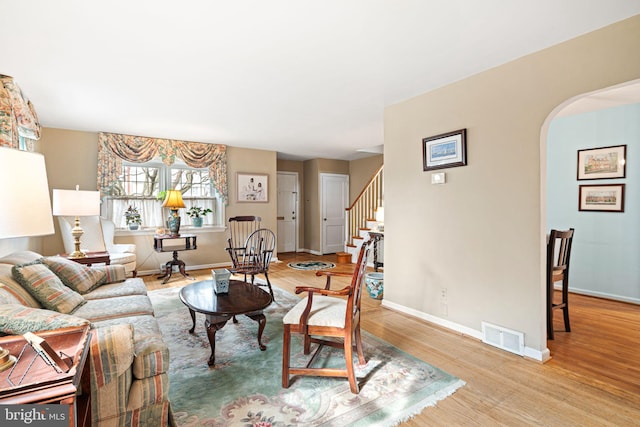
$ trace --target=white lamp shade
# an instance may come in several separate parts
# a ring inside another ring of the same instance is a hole
[[[384,207],[380,206],[376,211],[375,217],[376,221],[380,222],[384,222]]]
[[[59,189],[53,189],[53,214],[57,216],[96,216],[100,214],[100,195],[99,191],[66,190]]]
[[[1,147],[0,152],[0,182],[2,182],[2,194],[3,206],[0,210],[0,238],[8,238],[38,236],[54,234],[54,230],[44,156],[42,154]]]

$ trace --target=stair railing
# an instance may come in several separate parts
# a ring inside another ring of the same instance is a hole
[[[351,206],[345,209],[345,218],[346,222],[345,233],[345,241],[348,247],[353,245],[354,238],[359,237],[359,231],[366,228],[366,224],[367,220],[375,220],[375,212],[378,207],[383,205],[383,165],[381,165],[354,201]]]

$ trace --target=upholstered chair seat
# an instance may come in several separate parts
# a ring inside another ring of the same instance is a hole
[[[315,326],[345,328],[345,324],[346,300],[330,297],[317,295],[313,297],[312,306],[307,321],[307,326]],[[307,305],[308,298],[306,296],[284,316],[283,323],[288,324],[299,324],[301,316]]]

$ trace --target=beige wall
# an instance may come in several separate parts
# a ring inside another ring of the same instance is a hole
[[[351,161],[349,164],[349,180],[350,184],[349,193],[349,203],[352,204],[364,188],[369,182],[378,169],[383,163],[384,159],[384,155],[376,155],[365,158]]]
[[[263,217],[262,226],[276,231],[276,208],[277,204],[276,179],[276,153],[271,151],[227,147],[228,163],[229,203],[226,209],[226,218],[238,215],[257,215]],[[95,190],[97,186],[97,153],[98,133],[44,128],[41,140],[41,150],[45,156],[49,184],[50,188],[74,189],[77,183],[84,190]],[[229,258],[226,249],[227,232],[223,230],[216,232],[196,230],[198,249],[194,251],[180,252],[180,258],[190,267],[228,264]],[[171,253],[156,253],[153,248],[153,236],[151,231],[130,233],[116,238],[117,243],[135,243],[137,247],[138,270],[142,272],[157,271],[160,265],[171,259]],[[249,172],[267,174],[269,182],[268,203],[237,203],[236,198],[236,172]],[[56,234],[42,238],[42,253],[48,255],[64,252],[57,222],[55,219]]]
[[[640,36],[640,15],[630,19],[509,63],[390,107],[385,110],[385,304],[478,336],[483,320],[524,333],[528,356],[546,358],[546,339],[544,299],[544,194],[546,121],[554,108],[577,95],[640,78],[640,56],[637,49]],[[468,166],[446,169],[447,184],[430,185],[430,174],[422,170],[422,138],[467,127]],[[446,306],[441,298],[442,289],[447,293]]]

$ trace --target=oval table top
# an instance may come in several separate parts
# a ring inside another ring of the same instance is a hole
[[[191,309],[197,312],[210,315],[227,315],[229,316],[259,311],[269,306],[272,301],[270,294],[259,287],[243,281],[237,280],[230,280],[229,287],[229,292],[225,294],[215,294],[212,280],[205,280],[190,284],[182,288],[180,292],[180,298],[185,305]]]

